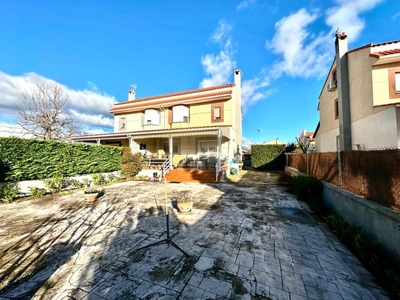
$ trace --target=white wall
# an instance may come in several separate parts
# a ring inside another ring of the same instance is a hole
[[[317,135],[315,145],[316,143],[316,152],[335,152],[337,151],[336,138],[339,134],[339,128],[337,128],[330,131],[323,133],[318,133]]]
[[[354,122],[352,122],[352,137],[353,149],[357,149],[355,145],[360,144],[364,148],[398,148],[397,133],[396,111],[394,106],[392,106],[383,111],[378,112],[369,116]]]

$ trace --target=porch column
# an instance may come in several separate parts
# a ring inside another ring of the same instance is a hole
[[[222,137],[222,133],[221,128],[218,129],[217,140],[217,159],[221,160],[221,151]]]
[[[172,136],[169,136],[169,152],[171,161],[170,168],[171,170],[172,168],[172,164],[173,148],[173,140]]]
[[[129,147],[131,151],[131,153],[134,153],[134,150],[132,146],[132,136],[131,135],[127,135],[129,146]]]
[[[96,139],[96,141],[97,145],[101,145],[100,139]]]

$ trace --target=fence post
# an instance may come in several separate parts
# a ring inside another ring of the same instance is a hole
[[[341,151],[339,147],[338,149],[338,154],[337,152],[338,158],[338,169],[339,183],[339,187],[342,188],[342,173],[341,156]]]
[[[307,175],[309,175],[309,154],[310,153],[306,152],[306,161]]]
[[[288,167],[288,155],[290,154],[286,153],[285,152],[286,160],[286,167]]]

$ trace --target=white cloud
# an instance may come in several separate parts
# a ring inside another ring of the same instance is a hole
[[[268,87],[270,83],[268,77],[257,77],[252,79],[243,81],[242,84],[242,111],[244,116],[248,108],[258,102],[270,96],[273,92],[275,91],[271,89],[267,90],[266,87]]]
[[[275,24],[276,31],[274,36],[271,41],[267,41],[266,47],[276,54],[281,55],[283,59],[275,63],[271,72],[272,77],[279,77],[285,74],[294,77],[313,77],[324,76],[327,68],[332,63],[332,54],[333,50],[331,46],[332,38],[324,34],[316,35],[313,34],[306,28],[319,17],[317,13],[311,14],[303,8],[295,13],[283,18]]]
[[[255,0],[244,0],[238,4],[236,8],[238,10],[240,10],[248,7],[254,4],[255,2]]]
[[[209,54],[203,56],[201,61],[205,72],[208,77],[204,78],[200,83],[200,87],[206,87],[224,84],[232,81],[233,73],[236,66],[236,62],[234,58],[234,53],[235,51],[232,45],[232,39],[230,35],[232,28],[232,26],[221,20],[218,26],[209,39],[214,43],[218,43],[222,49],[221,49],[217,55]],[[273,91],[265,89],[269,86],[269,79],[264,73],[259,77],[253,78],[242,82],[242,111],[244,115],[248,107],[268,97]]]
[[[70,98],[72,108],[84,126],[90,126],[108,128],[113,128],[112,115],[108,112],[113,106],[115,102],[115,97],[100,92],[94,83],[88,82],[89,88],[84,90],[77,90],[71,89],[66,86],[59,83]],[[0,119],[4,119],[15,118],[17,114],[14,104],[20,104],[24,93],[28,94],[35,86],[37,82],[43,80],[45,81],[56,82],[52,80],[39,75],[35,73],[29,73],[19,76],[13,76],[0,71]]]
[[[251,149],[251,145],[254,143],[249,140],[243,137],[242,138],[242,148],[243,150],[247,150]]]
[[[394,20],[395,20],[400,17],[400,12],[398,13],[397,13],[391,18]]]
[[[365,21],[360,18],[360,14],[367,11],[371,10],[379,4],[385,0],[354,0],[350,1],[346,0],[336,0],[337,5],[327,10],[326,15],[327,16],[326,23],[333,29],[340,28],[340,31],[346,32],[350,41],[356,40],[359,35],[365,26]]]
[[[218,43],[221,49],[217,55],[211,54],[206,55],[201,58],[201,62],[207,77],[202,80],[199,87],[206,87],[224,84],[228,83],[233,75],[233,71],[236,66],[236,62],[234,59],[234,50],[231,39],[230,34],[231,29],[232,31],[232,26],[225,22],[226,21],[221,20],[218,26],[212,35],[211,34],[210,41],[213,43]]]

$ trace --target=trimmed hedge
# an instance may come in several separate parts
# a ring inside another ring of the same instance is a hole
[[[98,145],[76,144],[44,140],[26,139],[12,137],[10,138],[0,138],[0,182],[28,180],[35,180],[53,177],[57,169],[61,170],[63,176],[71,176],[81,174],[88,174],[120,170],[121,162],[122,149],[117,147],[104,146]]]
[[[285,156],[284,154],[286,150],[287,146],[285,145],[251,145],[251,161],[252,167],[257,169],[264,170],[283,170],[285,165]]]

